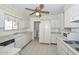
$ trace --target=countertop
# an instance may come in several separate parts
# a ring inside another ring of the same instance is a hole
[[[7,36],[0,36],[0,43],[1,43],[8,40],[13,39],[13,36],[11,35]]]
[[[63,41],[63,40],[67,40],[67,38],[61,35],[57,36],[58,41],[59,40],[68,48],[73,52],[75,53],[73,54],[79,55],[79,52],[73,48]]]
[[[1,31],[0,33],[0,37],[3,36],[7,36],[15,34],[26,33],[32,33],[32,31],[28,30],[7,30],[5,31]]]
[[[26,30],[22,31],[23,30],[19,31],[13,31],[9,32],[11,31],[3,32],[0,34],[0,43],[11,39],[15,39],[17,37],[22,35],[20,34],[32,33],[31,31],[26,31],[28,30],[24,31]]]
[[[8,47],[4,47],[0,46],[0,55],[15,55],[20,52],[21,49],[19,48]]]

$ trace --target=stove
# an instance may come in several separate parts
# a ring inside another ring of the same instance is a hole
[[[79,41],[75,41],[67,40],[62,40],[74,49],[79,52]]]

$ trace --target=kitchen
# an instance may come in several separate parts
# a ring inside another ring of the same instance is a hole
[[[79,55],[79,25],[79,4],[43,4],[44,8],[44,10],[49,11],[49,14],[44,14],[44,13],[29,15],[30,14],[34,11],[33,10],[31,11],[27,10],[27,8],[31,8],[33,9],[37,7],[42,4],[36,5],[38,4],[0,4],[0,55]],[[38,32],[35,32],[35,26],[38,24],[34,25],[36,23],[34,22],[39,22],[39,28]],[[35,11],[38,11],[38,7],[37,10]],[[38,39],[37,37],[35,36],[38,36]],[[36,40],[35,38],[36,37]]]

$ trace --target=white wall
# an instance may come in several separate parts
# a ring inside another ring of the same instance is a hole
[[[0,8],[1,12],[2,12],[6,13],[10,15],[18,18],[17,21],[19,18],[19,22],[21,19],[21,24],[20,28],[22,26],[28,28],[29,28],[29,23],[30,23],[29,19],[30,17],[26,14],[20,11],[16,8],[15,9],[14,5],[10,4],[0,4]],[[23,21],[25,22],[22,22]]]
[[[26,15],[22,13],[14,7],[14,6],[10,4],[11,5],[7,4],[0,4],[0,9],[5,11],[18,17],[25,18],[26,18]]]
[[[61,14],[51,15],[47,15],[40,17],[42,18],[36,17],[34,17],[30,18],[30,29],[33,30],[33,22],[35,21],[39,21],[46,20],[50,21],[51,27],[51,29],[54,28],[52,29],[57,28],[58,29],[59,28],[62,32],[64,28],[64,18],[63,20],[64,17],[62,12]]]

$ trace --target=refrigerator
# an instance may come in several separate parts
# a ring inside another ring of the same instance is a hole
[[[50,21],[46,20],[42,20],[39,25],[39,42],[42,43],[50,43],[51,30],[50,25]]]

